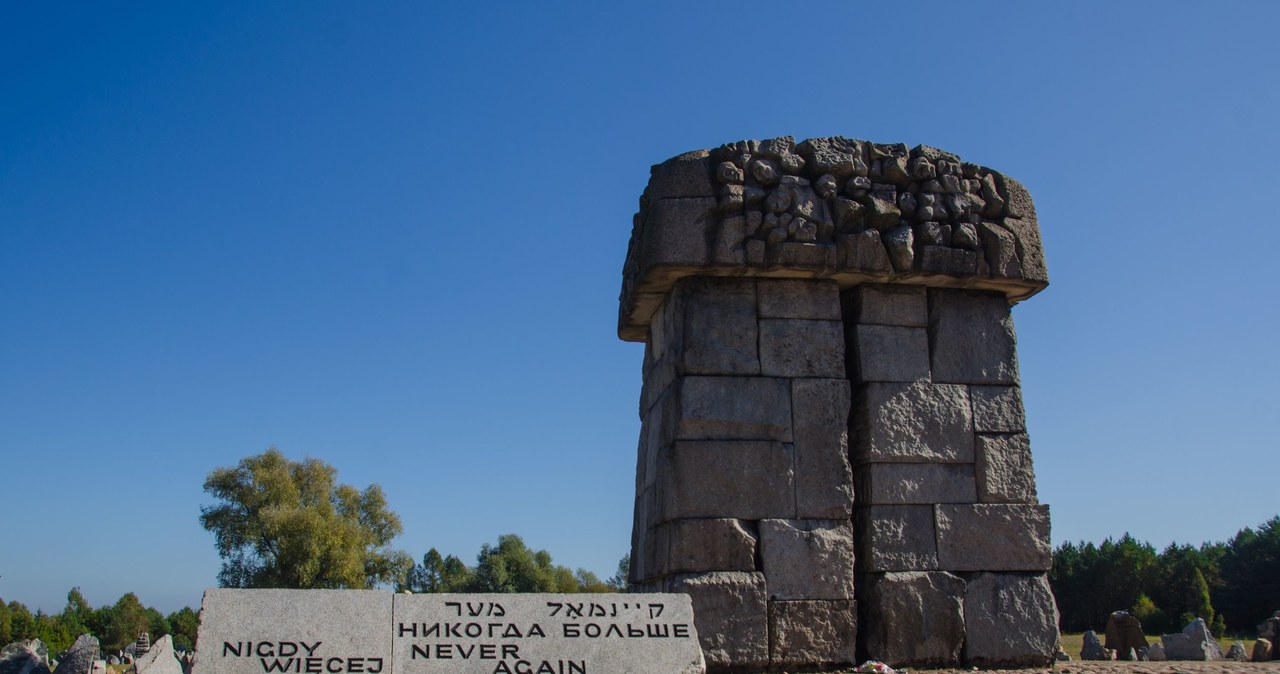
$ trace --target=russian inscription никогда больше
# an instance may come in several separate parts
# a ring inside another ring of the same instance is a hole
[[[626,672],[704,672],[705,666],[693,622],[692,605],[687,595],[661,594],[603,595],[523,594],[415,595],[353,590],[254,590],[220,589],[206,591],[201,617],[199,674],[616,674]]]

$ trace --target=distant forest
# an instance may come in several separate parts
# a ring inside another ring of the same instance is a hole
[[[1226,543],[1207,543],[1197,546],[1172,544],[1160,552],[1126,533],[1118,540],[1107,539],[1100,544],[1065,542],[1054,551],[1049,581],[1058,604],[1061,631],[1072,633],[1103,629],[1111,612],[1125,609],[1136,615],[1148,635],[1174,632],[1196,617],[1205,618],[1216,635],[1252,636],[1256,625],[1280,609],[1280,515],[1255,528],[1244,528]],[[77,587],[69,591],[65,608],[58,614],[34,613],[21,603],[0,601],[0,645],[23,639],[40,638],[56,654],[70,647],[78,635],[89,632],[98,638],[105,654],[122,650],[144,631],[154,640],[171,634],[176,649],[193,650],[199,621],[198,613],[187,606],[167,616],[142,604],[134,592],[126,593],[115,604],[92,608]],[[625,584],[627,560],[624,556],[616,575],[604,582],[581,570],[575,573],[553,564],[547,551],[530,551],[517,535],[501,536],[497,546],[484,545],[474,568],[431,550],[395,589],[421,592],[615,591]]]
[[[1256,625],[1280,609],[1280,515],[1255,528],[1243,528],[1227,543],[1207,543],[1197,546],[1172,544],[1160,552],[1126,534],[1117,541],[1106,539],[1102,544],[1065,542],[1055,550],[1049,580],[1059,608],[1062,632],[1102,631],[1112,611],[1127,610],[1136,615],[1147,635],[1175,632],[1196,617],[1205,618],[1216,636],[1227,634],[1252,637]]]
[[[153,641],[171,634],[175,649],[192,651],[199,622],[198,613],[187,606],[167,616],[150,607],[144,607],[137,596],[131,592],[124,595],[113,605],[91,608],[78,587],[69,591],[65,608],[58,614],[50,615],[38,610],[33,614],[23,603],[15,601],[6,603],[0,598],[0,646],[20,640],[38,638],[48,646],[51,654],[61,653],[70,647],[79,635],[89,633],[96,637],[104,654],[114,654],[136,640],[145,631]]]

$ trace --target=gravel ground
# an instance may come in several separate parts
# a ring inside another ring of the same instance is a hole
[[[1077,661],[1060,663],[1054,668],[1042,668],[1011,670],[948,669],[932,670],[911,669],[912,674],[973,674],[977,672],[991,672],[995,674],[1118,674],[1134,672],[1141,674],[1259,674],[1280,672],[1280,661],[1263,663],[1241,662],[1230,660],[1216,660],[1205,662],[1176,661],[1150,662],[1119,662]],[[896,670],[901,674],[904,670]]]

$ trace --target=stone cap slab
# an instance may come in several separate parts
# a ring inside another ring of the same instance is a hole
[[[842,137],[814,138],[798,143],[790,136],[763,140],[747,140],[683,154],[654,166],[633,222],[620,299],[619,336],[626,341],[644,341],[652,315],[677,279],[692,275],[833,279],[844,289],[866,283],[890,283],[997,290],[1016,303],[1042,290],[1049,283],[1037,218],[1030,195],[1021,183],[995,170],[960,160],[957,155],[924,145],[882,144]]]
[[[550,672],[568,674],[611,672],[646,674],[700,674],[706,670],[688,594],[396,594],[367,590],[278,590],[213,589],[205,592],[198,638],[202,648],[194,674],[483,674]]]

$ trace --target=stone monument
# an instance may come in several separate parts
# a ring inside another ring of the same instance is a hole
[[[691,152],[654,166],[633,224],[620,297],[619,336],[645,343],[631,571],[634,591],[689,593],[708,668],[721,671],[846,665],[868,657],[896,665],[1044,665],[1051,662],[1058,641],[1056,608],[1046,580],[1051,558],[1048,507],[1038,503],[1024,418],[1010,306],[1046,288],[1047,276],[1034,205],[1022,184],[934,147],[876,143],[839,137],[796,141],[786,137]]]

